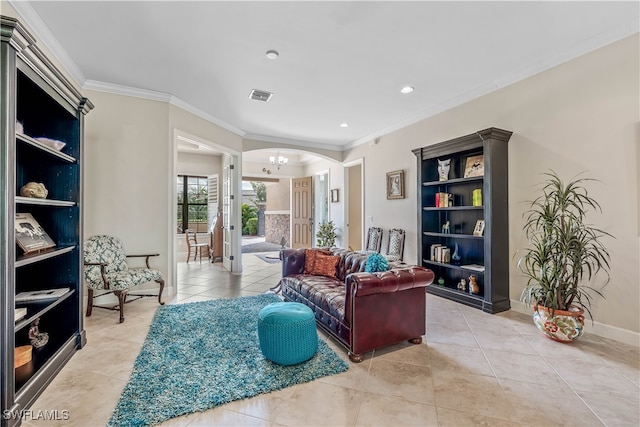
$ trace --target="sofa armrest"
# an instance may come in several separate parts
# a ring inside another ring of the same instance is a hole
[[[280,251],[279,257],[282,262],[282,277],[284,277],[292,275],[301,274],[304,272],[305,262],[305,249],[284,249]]]

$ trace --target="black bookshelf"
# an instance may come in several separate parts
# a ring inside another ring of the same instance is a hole
[[[436,278],[433,284],[427,287],[427,292],[443,297],[492,313],[504,311],[510,309],[509,288],[508,190],[508,143],[512,132],[490,127],[472,134],[413,150],[417,158],[418,174],[418,255],[423,266],[434,271]],[[465,176],[472,159],[483,159],[483,172],[476,176]],[[438,172],[438,160],[443,161],[451,159],[448,176],[442,181]],[[468,289],[470,275],[474,275],[479,286],[479,293],[473,294]],[[432,258],[432,248],[439,246],[448,249],[446,256]],[[481,192],[481,203],[474,205],[473,190]],[[485,270],[466,268],[465,265],[481,265]],[[466,292],[458,288],[462,278],[467,286]],[[484,228],[480,234],[476,228],[480,221],[484,221]],[[459,260],[451,259],[457,245]],[[448,230],[442,228],[448,223]],[[439,194],[446,194],[445,199]]]
[[[83,118],[94,107],[51,63],[35,45],[35,40],[16,19],[1,16],[0,69],[0,129],[0,159],[1,190],[4,196],[0,200],[0,240],[2,247],[0,258],[0,272],[3,284],[0,288],[1,373],[0,382],[0,421],[1,427],[21,424],[20,416],[6,416],[29,408],[64,365],[86,342],[82,312],[82,164]],[[29,213],[55,243],[54,247],[26,253],[16,242],[15,213]],[[42,347],[32,349],[32,359],[25,365],[14,367],[14,348],[30,344],[29,329],[37,318],[40,332],[48,333],[48,342]],[[18,303],[15,296],[22,292],[68,288],[68,292],[58,298]],[[45,199],[23,197],[19,190],[29,182],[43,183],[49,192]],[[26,316],[16,320],[14,308],[27,308]],[[47,144],[50,140],[61,141],[66,144],[60,150]]]

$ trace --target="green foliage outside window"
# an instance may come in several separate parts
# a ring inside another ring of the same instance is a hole
[[[242,203],[242,235],[255,235],[257,232],[258,208],[245,203]],[[255,219],[255,224],[254,228],[250,229],[249,223],[251,219]]]

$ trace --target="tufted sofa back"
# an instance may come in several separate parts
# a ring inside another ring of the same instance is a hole
[[[344,249],[332,248],[332,254],[341,256],[336,269],[336,278],[344,282],[347,276],[352,273],[360,272],[364,272],[368,255],[366,254],[354,252]]]

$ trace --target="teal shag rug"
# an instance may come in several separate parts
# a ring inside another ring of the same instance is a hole
[[[274,293],[254,296],[161,306],[157,310],[144,344],[135,362],[132,374],[109,421],[107,426],[150,426],[178,416],[206,410],[225,403],[258,395],[346,371],[349,367],[320,337],[317,354],[308,361],[296,365],[282,366],[265,359],[260,350],[257,331],[258,313],[265,305],[282,300]]]

